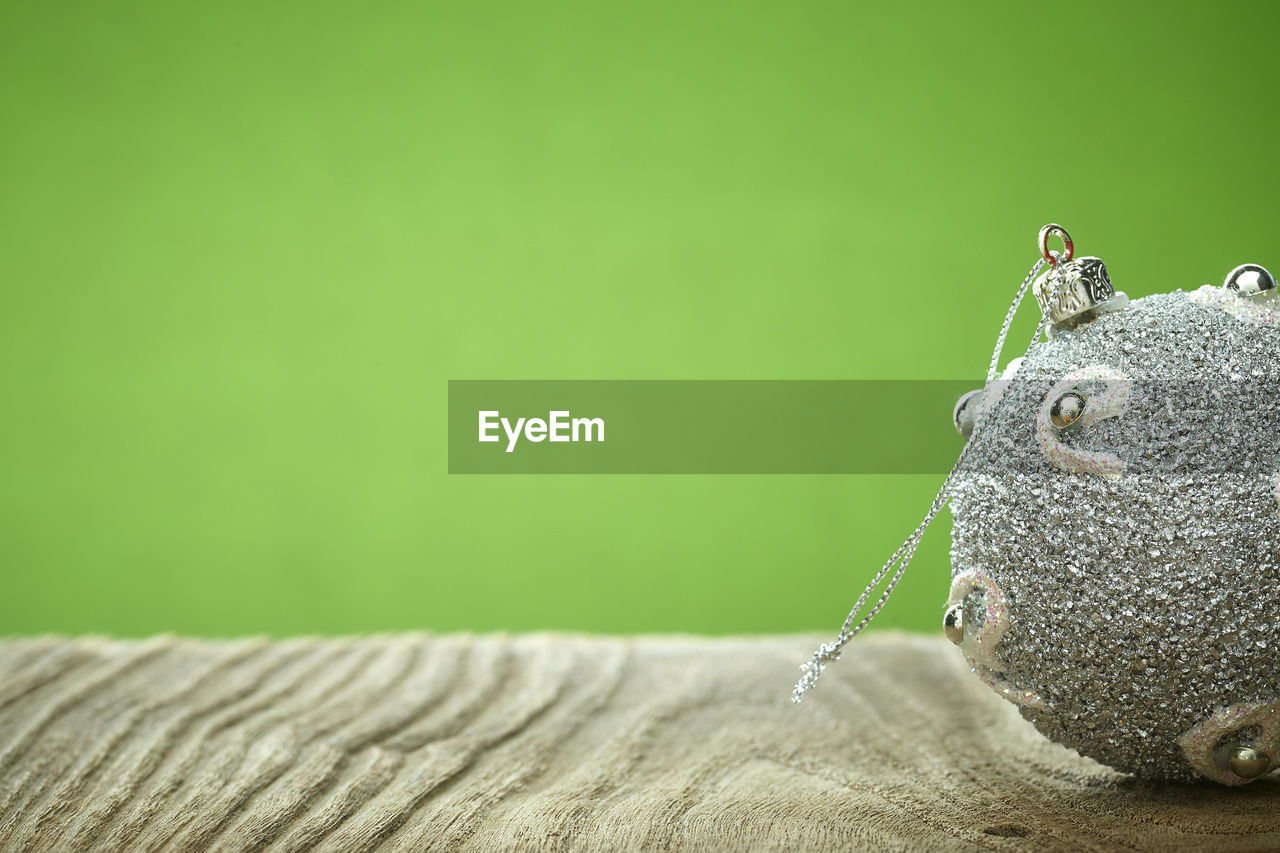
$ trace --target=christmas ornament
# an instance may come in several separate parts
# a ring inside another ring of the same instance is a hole
[[[795,702],[886,603],[932,519],[949,503],[954,518],[951,587],[941,624],[976,674],[1048,737],[1116,769],[1150,779],[1244,784],[1280,766],[1280,307],[1275,278],[1263,267],[1248,263],[1231,270],[1224,283],[1130,300],[1114,289],[1101,259],[1074,256],[1074,243],[1062,226],[1048,225],[1039,234],[1040,259],[1023,282],[1001,329],[984,388],[961,397],[952,416],[967,443],[922,522],[878,573],[856,603],[838,638],[815,651],[792,695]],[[1012,318],[1029,287],[1041,307],[1042,321],[1026,353],[997,376],[999,358]],[[1054,235],[1064,242],[1061,255],[1046,245]]]

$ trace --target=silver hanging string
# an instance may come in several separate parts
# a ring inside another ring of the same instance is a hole
[[[792,692],[792,701],[797,704],[815,684],[828,663],[838,659],[845,645],[862,631],[875,618],[891,596],[913,557],[924,534],[950,497],[950,487],[956,473],[964,463],[978,431],[976,426],[937,493],[924,519],[876,574],[856,601],[835,640],[820,645],[809,661],[800,665],[802,675]],[[1017,311],[1028,289],[1046,263],[1055,264],[1060,257],[1057,252],[1046,252],[1032,267],[1019,288],[999,332],[984,388],[995,379],[1002,349]],[[883,580],[891,574],[890,579],[870,610],[859,620],[859,615]],[[1026,352],[1039,340],[1046,323],[1042,316]]]
[[[1006,339],[1017,311],[1029,287],[1046,263],[1046,258],[1040,257],[1034,264],[1020,286],[1007,313],[999,333],[993,353],[986,379],[986,384],[990,383],[997,375],[1000,356]],[[1032,343],[1038,340],[1043,330],[1043,317]],[[1056,263],[1059,254],[1051,251]]]

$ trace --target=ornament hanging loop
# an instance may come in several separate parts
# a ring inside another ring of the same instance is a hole
[[[1070,262],[1074,256],[1074,247],[1072,239],[1068,231],[1062,226],[1055,223],[1049,223],[1041,228],[1038,237],[1038,247],[1041,257],[1045,259],[1051,267],[1057,267],[1059,263]],[[1064,253],[1060,256],[1048,249],[1048,240],[1049,236],[1058,236],[1064,244]]]

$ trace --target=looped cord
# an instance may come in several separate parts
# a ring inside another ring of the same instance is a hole
[[[966,459],[978,431],[976,426],[936,495],[926,516],[873,578],[856,601],[836,639],[818,647],[809,661],[799,665],[803,673],[792,692],[792,702],[801,703],[806,692],[813,687],[827,664],[839,658],[845,645],[867,627],[887,602],[907,568],[925,532],[949,499],[952,481]],[[1017,311],[1029,287],[1046,263],[1046,257],[1036,261],[1018,289],[998,335],[984,389],[995,379],[1002,349]],[[890,579],[870,610],[859,620],[859,616],[879,585],[891,574]],[[1044,332],[1045,321],[1043,316],[1027,348],[1027,353]]]
[[[1031,268],[1018,289],[1001,327],[995,346],[986,379],[986,384],[992,383],[998,372],[999,359],[1009,331],[1017,311],[1028,289],[1046,263],[1046,258],[1039,258]],[[1044,322],[1043,317],[1031,344],[1038,340],[1043,330]],[[1055,252],[1049,253],[1055,260],[1060,256]]]

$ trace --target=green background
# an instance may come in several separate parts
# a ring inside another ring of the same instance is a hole
[[[862,584],[924,514],[940,477],[766,476],[466,477],[446,474],[447,379],[731,379],[963,378],[981,375],[1004,310],[1030,262],[1038,226],[1053,219],[1071,228],[1081,253],[1105,257],[1116,285],[1133,296],[1216,281],[1242,260],[1278,265],[1276,4],[657,2],[440,3],[412,2],[2,3],[0,29],[0,632],[345,632],[404,629],[762,632],[836,628]],[[948,580],[945,514],[877,625],[936,630]],[[1010,343],[1024,346],[1037,312],[1025,308]]]

